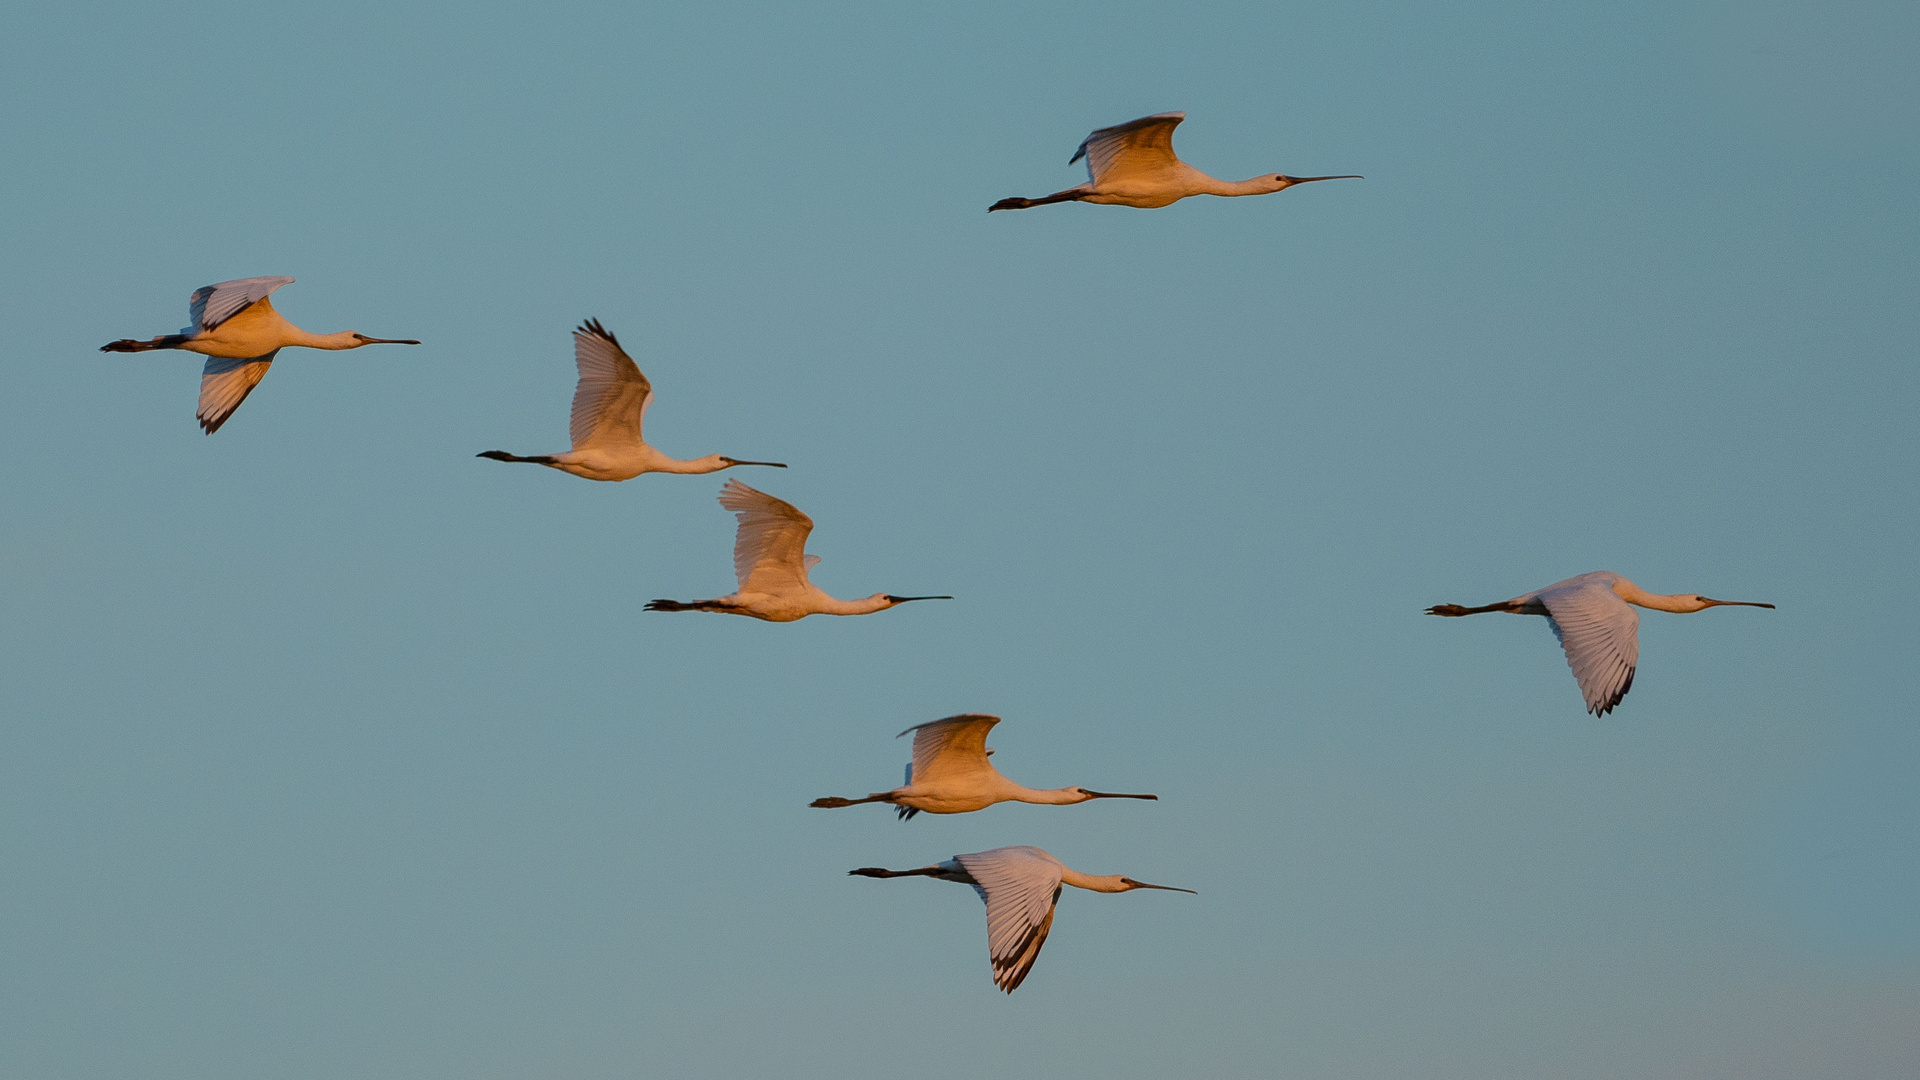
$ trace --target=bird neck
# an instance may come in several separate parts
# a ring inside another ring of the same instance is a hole
[[[851,600],[841,600],[822,593],[824,600],[819,609],[820,613],[835,615],[859,615],[877,612],[893,606],[885,594],[876,594],[869,597]]]
[[[1691,594],[1652,594],[1626,579],[1621,578],[1612,585],[1615,593],[1627,603],[1649,609],[1677,613],[1689,613],[1699,611],[1702,607]]]
[[[1011,800],[1043,805],[1072,805],[1085,801],[1085,797],[1072,788],[1048,789],[1032,789],[1007,781],[1008,785],[1011,790]]]
[[[336,351],[356,348],[364,342],[351,331],[344,331],[332,334],[314,334],[295,328],[295,339],[290,344],[311,348]]]
[[[1098,876],[1085,874],[1063,867],[1060,880],[1065,884],[1092,891],[1107,893],[1116,893],[1128,891],[1131,887],[1126,884],[1121,875],[1112,875]]]
[[[1268,178],[1259,177],[1237,182],[1220,180],[1204,174],[1200,174],[1206,184],[1205,193],[1221,196],[1241,196],[1267,194],[1276,190]]]
[[[648,471],[678,474],[694,475],[713,473],[728,467],[728,463],[719,455],[709,455],[701,458],[685,460],[675,459],[654,450],[653,454],[654,460]]]

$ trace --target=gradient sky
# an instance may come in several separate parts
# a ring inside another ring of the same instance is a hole
[[[0,1074],[50,1080],[997,1076],[1876,1079],[1920,1069],[1920,725],[1915,724],[1920,247],[1920,11],[1911,4],[1260,3],[836,5],[25,3],[0,14],[0,312],[11,332],[0,411]],[[790,461],[737,474],[810,512],[829,592],[954,593],[956,601],[791,625],[640,611],[648,598],[715,596],[732,588],[719,476],[599,484],[472,455],[564,449],[572,325],[594,315],[619,334],[658,390],[647,434],[664,451]],[[267,273],[298,277],[275,302],[304,328],[423,339],[421,348],[289,353],[216,437],[193,424],[198,356],[100,354],[103,341],[175,330],[197,285]],[[1485,603],[1598,568],[1650,587],[1780,605],[1643,619],[1640,677],[1616,714],[1592,719],[1540,619],[1426,619],[1434,602]],[[1007,844],[1040,844],[1076,867],[1200,890],[1065,898],[1044,956],[1011,999],[991,987],[981,903],[957,885],[845,877]],[[1180,108],[1182,155],[1214,175],[1365,173],[1366,179],[1150,211],[1071,205],[987,216],[989,202],[1078,183],[1066,159],[1089,128]],[[805,805],[896,783],[908,725],[965,710],[1003,714],[995,761],[1020,782],[1159,792],[1163,800],[916,818]]]

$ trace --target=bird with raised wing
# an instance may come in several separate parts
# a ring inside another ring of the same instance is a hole
[[[648,611],[701,611],[743,615],[772,622],[791,622],[812,614],[855,615],[873,613],[916,600],[953,599],[949,596],[898,596],[881,592],[855,601],[834,598],[810,582],[808,574],[820,557],[806,554],[804,548],[814,522],[794,506],[731,478],[723,488],[718,501],[737,516],[734,559],[738,588],[734,593],[713,600],[682,602],[658,598],[645,605]]]
[[[1615,572],[1600,571],[1583,574],[1499,603],[1476,607],[1447,604],[1427,608],[1426,614],[1450,617],[1496,612],[1545,616],[1561,644],[1591,714],[1603,716],[1619,704],[1631,687],[1637,667],[1639,617],[1630,605],[1676,613],[1691,613],[1719,606],[1751,606],[1772,609],[1775,604],[1716,600],[1695,594],[1651,594]]]
[[[932,866],[898,871],[872,867],[850,870],[849,875],[882,878],[922,876],[971,885],[986,904],[990,958],[995,984],[1010,995],[1025,979],[1049,933],[1063,884],[1096,892],[1118,893],[1141,889],[1194,893],[1194,890],[1149,884],[1119,875],[1097,876],[1076,872],[1039,847],[1009,846],[955,857]]]
[[[239,279],[202,287],[190,296],[190,324],[177,334],[163,335],[147,340],[119,339],[101,347],[106,352],[138,352],[161,349],[178,349],[206,355],[197,414],[200,425],[208,435],[218,430],[260,382],[281,348],[294,346],[336,351],[383,343],[418,345],[417,339],[380,339],[349,331],[314,335],[291,324],[272,305],[269,295],[296,279],[282,276]]]
[[[1096,792],[1076,786],[1053,789],[1033,789],[1014,783],[998,772],[987,758],[994,752],[984,746],[989,732],[1001,718],[983,714],[962,714],[913,726],[895,738],[914,732],[913,761],[907,765],[905,786],[855,799],[827,796],[809,804],[817,808],[836,808],[865,803],[886,803],[895,806],[900,819],[906,820],[923,811],[935,814],[955,814],[976,811],[996,803],[1010,801],[1050,805],[1072,805],[1095,799],[1110,798],[1157,800],[1157,795]]]
[[[990,212],[1074,201],[1157,209],[1194,195],[1241,196],[1275,193],[1296,185],[1324,180],[1362,177],[1356,175],[1297,177],[1271,173],[1238,182],[1219,180],[1182,162],[1172,148],[1173,130],[1185,119],[1185,112],[1170,112],[1140,118],[1124,124],[1096,130],[1085,139],[1069,161],[1069,166],[1085,157],[1089,182],[1037,199],[1017,197],[1003,199],[988,208]]]
[[[716,454],[686,461],[664,455],[642,439],[642,423],[654,397],[649,380],[597,319],[590,319],[572,333],[578,380],[573,400],[570,425],[571,451],[552,455],[518,456],[495,449],[476,456],[501,461],[539,464],[591,480],[622,481],[647,473],[707,474],[740,465],[787,467],[783,463],[742,460]]]

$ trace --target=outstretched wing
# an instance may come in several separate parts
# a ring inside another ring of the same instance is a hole
[[[1637,664],[1637,612],[1615,593],[1609,581],[1573,579],[1579,583],[1550,587],[1537,595],[1548,610],[1552,626],[1582,692],[1590,713],[1603,716],[1617,706],[1631,687]]]
[[[570,435],[573,448],[579,450],[593,444],[629,444],[641,441],[643,416],[652,399],[650,384],[612,334],[593,318],[574,331],[575,356],[579,377],[572,405]]]
[[[295,281],[293,277],[274,276],[232,280],[202,287],[190,296],[190,326],[183,332],[189,334],[211,331],[257,301],[263,300],[280,288]]]
[[[1070,160],[1069,165],[1085,156],[1090,180],[1098,185],[1104,178],[1139,172],[1159,172],[1179,161],[1172,147],[1173,130],[1184,120],[1185,112],[1170,112],[1141,118],[1127,123],[1094,131],[1083,142]]]
[[[901,732],[901,736],[914,731],[913,760],[909,770],[909,783],[945,782],[992,771],[985,745],[989,731],[1000,721],[999,717],[982,714],[963,714],[921,724]]]
[[[262,356],[250,358],[208,358],[204,367],[197,414],[200,425],[208,435],[218,430],[246,398],[265,375],[277,353],[277,349]]]
[[[807,583],[807,565],[804,561],[804,546],[814,524],[809,517],[790,504],[730,478],[718,498],[722,506],[736,513],[738,523],[734,552],[734,559],[739,591],[781,595],[803,588]]]
[[[1048,934],[1061,887],[1061,864],[1039,848],[1015,846],[955,857],[967,872],[986,905],[990,958],[996,985],[1009,994],[1026,978]]]

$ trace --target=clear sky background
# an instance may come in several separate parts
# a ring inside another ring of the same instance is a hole
[[[1920,730],[1913,711],[1920,600],[1917,10],[1912,4],[1257,3],[1205,5],[861,4],[23,4],[0,16],[0,315],[9,329],[0,404],[0,1074],[51,1079],[986,1076],[1883,1078],[1920,1069]],[[955,594],[872,617],[787,624],[641,613],[645,600],[729,592],[732,518],[713,502],[723,476],[599,484],[472,455],[564,449],[574,324],[591,315],[618,332],[658,390],[647,433],[663,451],[790,461],[736,474],[810,512],[828,591]],[[427,342],[337,354],[292,350],[217,436],[194,425],[199,356],[99,354],[105,340],[174,331],[197,285],[269,273],[298,277],[275,301],[296,324]],[[1427,619],[1430,603],[1486,603],[1598,568],[1650,587],[1780,605],[1643,619],[1640,678],[1616,714],[1592,719],[1541,619]],[[961,886],[845,877],[1008,844],[1040,844],[1077,868],[1199,889],[1108,897],[1070,891],[1033,977],[1009,1000],[990,985],[981,903]],[[1214,175],[1365,173],[1366,179],[1149,211],[1070,205],[987,216],[989,202],[1078,183],[1066,157],[1090,128],[1180,108],[1182,155]],[[805,806],[896,784],[908,725],[966,710],[1003,714],[996,763],[1020,782],[1158,792],[1162,802],[999,808],[951,819]]]

